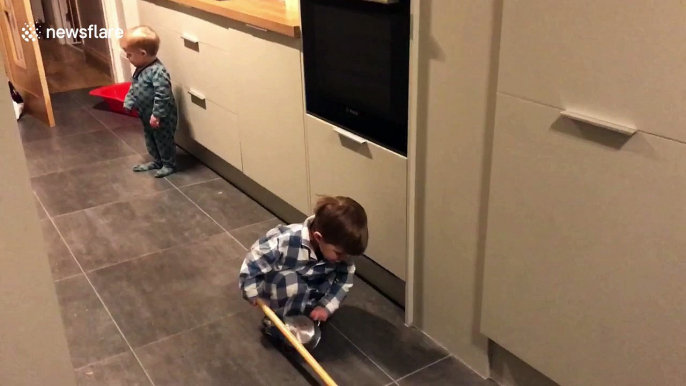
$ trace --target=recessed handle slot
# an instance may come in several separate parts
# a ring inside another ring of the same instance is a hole
[[[264,32],[268,32],[268,30],[264,28],[259,27],[251,24],[245,23],[246,26],[252,29],[258,30]]]
[[[361,145],[361,144],[365,144],[367,141],[366,139],[350,132],[335,126],[332,126],[332,129],[338,134],[352,141]]]
[[[611,122],[606,121],[598,118],[588,116],[584,114],[574,112],[566,110],[561,112],[561,115],[567,118],[577,121],[585,123],[598,127],[606,129],[629,136],[634,135],[638,131],[636,128],[623,125]]]
[[[206,98],[205,95],[199,92],[192,89],[189,89],[188,92],[191,96],[200,101],[205,102]]]
[[[185,33],[181,35],[182,39],[189,43],[196,45],[199,43],[199,40],[195,37]]]

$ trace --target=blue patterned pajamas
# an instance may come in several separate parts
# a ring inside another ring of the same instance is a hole
[[[163,64],[157,59],[145,67],[137,68],[134,74],[130,89],[125,99],[124,105],[126,109],[137,111],[144,127],[144,133],[147,150],[158,166],[165,166],[172,169],[176,169],[176,147],[174,138],[178,120],[178,113],[176,104],[173,94],[170,76]],[[161,121],[159,127],[153,129],[150,125],[150,120],[153,115]]]

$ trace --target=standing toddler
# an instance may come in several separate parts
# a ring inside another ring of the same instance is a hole
[[[125,99],[124,106],[126,110],[136,110],[143,124],[146,147],[154,161],[134,166],[133,171],[138,172],[157,170],[154,177],[161,178],[176,172],[176,147],[174,139],[178,118],[177,110],[169,74],[165,67],[156,56],[160,46],[160,37],[148,26],[138,26],[125,32],[120,44],[131,64],[136,67],[130,89]]]

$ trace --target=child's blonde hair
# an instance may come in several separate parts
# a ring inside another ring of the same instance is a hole
[[[149,55],[155,56],[159,50],[160,44],[160,39],[157,33],[151,28],[145,25],[141,25],[127,30],[123,38],[125,48],[131,48],[144,50]]]

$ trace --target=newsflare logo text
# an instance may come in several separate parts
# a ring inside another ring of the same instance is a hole
[[[35,26],[25,23],[25,27],[22,28],[22,37],[26,42],[35,41],[44,37],[47,39],[58,38],[70,38],[91,39],[95,38],[104,39],[109,39],[113,37],[120,38],[124,37],[124,31],[120,28],[100,28],[94,24],[86,28],[46,28],[43,34],[38,34]]]

